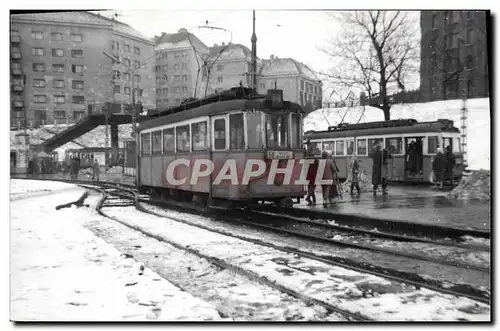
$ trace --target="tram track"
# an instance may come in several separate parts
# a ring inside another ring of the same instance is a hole
[[[169,203],[154,201],[139,197],[136,191],[130,187],[124,189],[121,184],[111,183],[93,183],[86,181],[79,183],[75,183],[75,181],[68,181],[91,189],[101,187],[101,192],[104,186],[111,195],[120,196],[129,202],[121,206],[130,206],[134,205],[139,211],[161,217],[166,217],[185,224],[229,236],[289,253],[295,254],[319,261],[361,272],[375,275],[395,281],[411,284],[417,287],[423,287],[431,289],[437,292],[466,297],[484,303],[489,303],[489,297],[480,292],[475,293],[469,289],[464,290],[460,289],[446,288],[432,283],[427,280],[416,280],[408,275],[396,276],[388,274],[387,270],[377,270],[371,266],[359,267],[331,257],[321,256],[303,251],[293,247],[286,247],[275,245],[271,243],[253,239],[247,237],[236,235],[227,231],[222,231],[181,219],[175,217],[162,215],[149,210],[139,205],[142,203],[172,207]],[[319,238],[315,236],[294,231],[288,231],[267,225],[249,221],[240,217],[235,218],[226,215],[222,218],[224,222],[230,221],[242,225],[278,232],[287,235],[297,236],[314,240],[326,240],[327,238]],[[350,246],[362,249],[370,249],[365,247]],[[476,271],[483,272],[488,271],[480,268]],[[434,263],[440,263],[443,261],[435,260]],[[107,206],[100,205],[100,208]],[[405,238],[396,238],[399,239],[407,239]],[[124,195],[123,191],[127,191]],[[275,217],[275,215],[267,215]]]

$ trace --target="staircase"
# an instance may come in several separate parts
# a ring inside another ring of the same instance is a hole
[[[56,134],[52,137],[43,143],[39,146],[46,152],[50,152],[55,149],[70,142],[100,125],[98,117],[92,115],[81,120],[74,125],[66,129],[61,132]],[[82,144],[76,143],[76,144],[80,145],[84,147]]]

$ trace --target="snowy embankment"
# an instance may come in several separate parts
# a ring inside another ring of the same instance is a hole
[[[147,268],[142,272],[140,267],[131,259],[124,257],[112,246],[106,243],[78,224],[94,215],[87,209],[70,208],[56,211],[55,206],[78,199],[85,190],[81,189],[55,193],[49,196],[11,202],[11,319],[15,321],[117,321],[176,320],[218,320],[220,316],[214,307],[182,291]],[[25,181],[21,184],[13,179],[13,187],[19,187],[18,193],[27,190]]]
[[[72,191],[79,190],[75,185],[70,184],[55,182],[46,181],[26,180],[10,180],[10,199],[11,201],[40,196],[52,194],[56,192],[67,191]]]
[[[467,100],[468,117],[467,120],[467,133],[468,163],[469,169],[474,170],[485,169],[490,170],[490,131],[491,127],[490,114],[490,102],[489,98],[483,98],[479,99],[471,99]],[[461,127],[461,116],[462,100],[448,100],[424,103],[406,104],[396,104],[391,107],[391,119],[406,118],[412,118],[418,121],[431,121],[439,119],[452,119],[457,128]],[[313,112],[306,117],[304,123],[304,130],[326,130],[329,125],[336,125],[340,123],[345,114],[344,123],[350,123],[378,121],[384,120],[382,110],[368,106],[363,112],[363,107],[351,107],[349,108],[340,108],[320,109]]]
[[[490,306],[465,298],[446,295],[429,290],[391,281],[380,277],[351,270],[287,253],[268,247],[258,245],[239,239],[215,233],[167,219],[143,214],[132,208],[110,208],[107,213],[131,225],[139,227],[143,230],[163,238],[168,242],[194,250],[208,257],[214,257],[234,266],[309,297],[322,301],[353,313],[358,313],[368,318],[380,321],[423,321],[438,320],[445,321],[468,320],[482,321],[490,320]]]

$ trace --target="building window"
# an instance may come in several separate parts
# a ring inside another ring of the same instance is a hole
[[[11,37],[15,37],[19,36],[19,31],[17,30],[11,30]]]
[[[115,85],[114,88],[114,92],[115,94],[119,94],[120,92],[120,86],[119,85]]]
[[[65,86],[65,84],[64,80],[53,80],[53,87],[56,88],[64,88]]]
[[[82,120],[85,116],[85,112],[83,111],[74,111],[73,114],[73,119],[76,121]]]
[[[85,103],[85,99],[84,96],[72,96],[72,103],[75,104],[83,104]]]
[[[182,69],[185,70],[187,69],[187,63],[182,63]]]
[[[179,93],[180,92],[180,88],[179,87],[175,87],[174,89],[174,93]]]
[[[472,29],[468,29],[467,32],[466,39],[466,43],[469,45],[473,43],[474,41],[474,30]]]
[[[82,35],[80,34],[72,34],[71,37],[71,41],[76,42],[82,42]]]
[[[141,63],[138,61],[134,61],[134,67],[136,68],[140,68],[141,67]]]
[[[265,84],[263,83],[260,84],[261,89],[265,90]]]
[[[124,89],[124,93],[127,95],[130,95],[130,87],[125,87]]]
[[[19,48],[12,48],[12,58],[19,59],[21,58],[21,53]]]
[[[66,112],[64,111],[55,111],[54,110],[53,115],[54,120],[65,120],[66,118]]]
[[[64,73],[64,64],[53,64],[52,67],[53,70],[51,70],[55,73]]]
[[[180,99],[175,99],[175,103],[176,105],[180,105],[181,101]]]
[[[155,68],[155,72],[157,73],[161,71],[161,66],[160,65],[156,65]]]
[[[43,79],[34,79],[33,82],[33,87],[42,88],[44,88],[46,85],[46,81]]]
[[[187,82],[188,80],[187,79],[187,75],[183,75],[182,78],[183,78],[183,82]]]
[[[474,96],[475,93],[474,88],[474,84],[473,80],[468,80],[467,83],[467,97],[471,97]]]
[[[162,91],[163,96],[164,95],[168,95],[168,88],[163,88]]]
[[[168,70],[168,65],[166,64],[162,66],[161,69],[162,72],[167,72]]]
[[[125,80],[130,81],[131,78],[130,73],[126,72],[128,73],[124,73],[124,76]]]
[[[304,90],[304,81],[301,80],[300,83],[300,89],[303,90]]]
[[[460,21],[460,11],[453,11],[452,20],[455,23]]]
[[[182,92],[185,93],[187,93],[187,86],[183,86],[182,88]]]
[[[11,62],[11,69],[15,70],[17,69],[21,69],[21,64],[18,62]]]
[[[32,38],[36,40],[43,40],[43,32],[35,31],[33,31],[32,34]]]
[[[117,70],[114,70],[113,73],[113,79],[120,79],[121,77],[121,72]]]
[[[32,56],[44,56],[45,52],[44,53],[45,49],[43,48],[32,48]]]
[[[299,101],[301,106],[304,106],[304,95],[303,91],[300,91],[299,94],[300,98]]]
[[[180,77],[179,75],[175,75],[174,78],[175,81],[179,81]]]
[[[36,122],[38,125],[42,125],[46,123],[46,111],[44,110],[38,110],[36,111],[35,112],[35,118]]]
[[[219,83],[223,83],[223,76],[218,76],[217,79],[218,84]]]
[[[75,73],[83,73],[84,71],[84,66],[82,65],[72,65],[72,72]]]
[[[22,86],[23,84],[23,80],[21,79],[13,79],[12,82],[13,85],[18,86]]]
[[[34,103],[38,103],[36,104],[42,103],[46,103],[46,95],[34,95]]]
[[[224,70],[224,65],[222,64],[218,64],[217,67],[217,71],[219,71],[219,72]]]
[[[61,33],[53,33],[55,32],[51,33],[52,40],[55,41],[62,41],[63,39],[63,34]]]
[[[432,29],[436,29],[438,24],[438,18],[437,14],[433,14],[435,15],[432,15]]]
[[[84,87],[84,82],[79,80],[73,80],[72,83],[72,87],[73,89],[77,89],[82,90]]]
[[[71,56],[74,58],[82,58],[83,56],[83,50],[81,49],[72,49],[71,52]]]
[[[124,51],[126,52],[130,52],[130,45],[126,44],[125,43]]]
[[[140,48],[136,47],[133,48],[133,53],[137,55],[140,55]]]
[[[472,19],[472,16],[473,12],[471,11],[465,11],[466,15],[466,17],[468,20]]]
[[[174,69],[177,70],[179,69],[179,65],[177,62],[174,66]]]
[[[141,82],[141,76],[139,75],[135,75],[134,77],[134,81],[138,83]]]
[[[126,65],[126,66],[130,67],[131,65],[131,60],[127,58],[127,59],[124,60],[124,61]]]
[[[64,55],[64,50],[62,49],[52,49],[52,56],[55,57],[63,57]]]
[[[117,43],[117,42],[113,40],[112,43],[112,50],[117,50],[118,52],[119,48],[119,43]]]
[[[54,101],[54,103],[57,104],[64,104],[65,102],[65,95],[63,94],[55,94],[53,95]]]
[[[453,35],[452,33],[452,40],[451,38],[452,43],[451,48],[453,48],[454,49],[459,47],[459,35],[458,33],[454,33]]]

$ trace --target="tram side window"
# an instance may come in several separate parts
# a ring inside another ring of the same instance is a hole
[[[309,150],[312,154],[313,155],[317,155],[321,154],[320,143],[321,142],[310,142],[307,146],[308,152]]]
[[[222,150],[226,149],[226,120],[223,118],[219,119],[214,120],[214,149],[217,150]]]
[[[292,148],[300,148],[300,147],[302,143],[301,130],[301,126],[300,115],[296,114],[292,114],[291,116],[292,142]]]
[[[371,139],[368,139],[368,148],[370,152],[374,147],[375,143],[379,143],[382,148],[383,146],[383,138],[375,138]]]
[[[439,143],[438,136],[429,136],[428,139],[428,154],[436,154],[437,152],[437,148],[439,147]]]
[[[151,154],[151,134],[149,133],[144,133],[146,134],[141,134],[141,147],[142,153],[143,155],[147,155]]]
[[[232,114],[229,116],[230,132],[230,145],[232,150],[243,150],[245,147],[245,140],[244,127],[243,112],[238,114]]]
[[[164,129],[163,132],[163,151],[166,152],[175,152],[175,130],[174,128],[170,128],[168,129]]]
[[[208,145],[207,122],[206,121],[204,122],[194,123],[191,125],[192,127],[191,131],[192,135],[192,142],[193,150],[196,151],[206,150],[208,147]]]
[[[461,152],[460,137],[459,139],[458,137],[454,139],[453,148],[453,153],[459,153]]]
[[[266,120],[267,142],[267,148],[278,147],[288,147],[288,124],[286,115],[272,115],[266,114]]]
[[[347,155],[353,155],[354,153],[354,140],[348,140],[346,141],[347,149]]]
[[[396,138],[386,138],[386,144],[385,148],[392,154],[402,154],[402,147],[403,141],[402,143],[402,138],[398,137]]]
[[[367,146],[366,139],[361,139],[357,140],[357,154],[360,155],[366,155],[367,153]]]
[[[325,151],[331,154],[335,153],[334,152],[334,146],[335,142],[333,141],[324,141],[322,144],[322,149],[323,153]]]
[[[161,139],[161,132],[160,130],[152,133],[152,153],[154,154],[158,154],[162,152]]]
[[[345,152],[344,150],[345,142],[344,140],[338,140],[340,141],[336,141],[335,151],[336,151],[335,155],[339,156],[343,156]]]
[[[258,112],[246,112],[247,120],[247,128],[248,144],[248,148],[253,149],[261,149],[263,146],[263,134],[261,121],[262,113],[258,111]]]
[[[190,144],[189,125],[183,125],[185,126],[180,126],[176,128],[177,144],[177,152],[189,152],[190,150]]]

